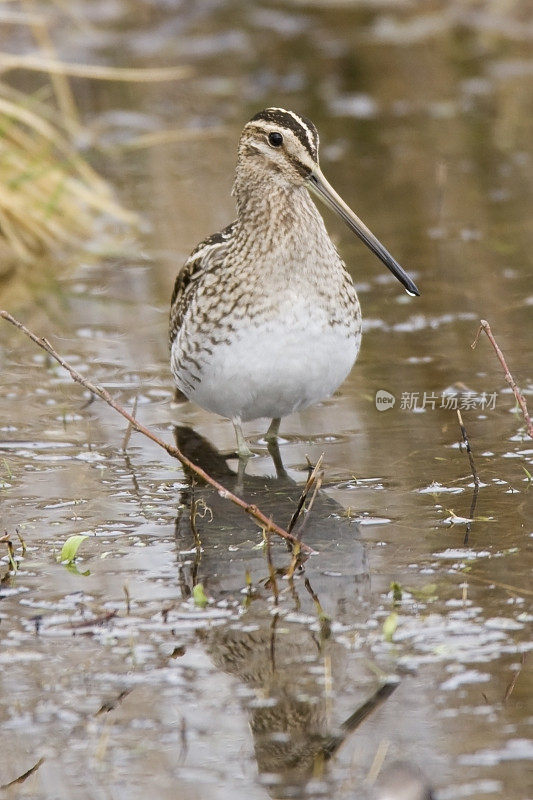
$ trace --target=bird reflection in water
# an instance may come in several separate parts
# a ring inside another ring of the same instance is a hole
[[[394,678],[379,685],[357,659],[359,675],[347,647],[331,634],[331,616],[336,623],[352,625],[368,616],[369,578],[365,549],[358,537],[356,525],[343,514],[343,507],[319,490],[305,527],[305,542],[320,551],[320,555],[307,561],[302,572],[287,579],[286,568],[292,562],[284,543],[272,542],[270,564],[264,548],[256,549],[257,526],[208,486],[194,485],[189,474],[189,486],[183,491],[175,529],[182,589],[185,595],[190,594],[194,584],[201,582],[209,596],[245,612],[199,633],[208,654],[218,668],[238,679],[250,692],[243,692],[243,703],[249,714],[258,768],[262,781],[276,798],[305,796],[305,786],[312,777],[319,780],[327,796],[334,789],[327,764],[345,740],[397,687]],[[176,442],[183,452],[231,491],[243,479],[240,494],[278,522],[285,525],[295,510],[303,488],[277,467],[277,476],[238,476],[211,444],[188,427],[176,428]],[[360,701],[346,720],[339,719],[335,712],[335,697],[344,692],[354,697],[354,686],[361,686]],[[191,530],[191,509],[210,509],[195,519]]]

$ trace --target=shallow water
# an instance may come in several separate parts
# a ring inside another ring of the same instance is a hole
[[[0,488],[2,527],[12,535],[18,572],[3,558],[0,613],[2,786],[45,758],[39,769],[9,792],[20,797],[137,798],[151,791],[162,798],[366,797],[373,774],[398,758],[421,765],[440,798],[528,798],[532,795],[531,692],[531,482],[533,447],[487,338],[471,349],[480,317],[488,319],[531,408],[533,401],[531,334],[531,24],[524,4],[404,3],[255,3],[150,4],[93,2],[72,5],[73,24],[53,12],[52,28],[61,58],[119,65],[189,64],[194,72],[184,81],[147,86],[73,82],[88,141],[105,143],[94,159],[126,205],[144,215],[144,231],[126,234],[127,257],[116,256],[108,233],[59,266],[47,264],[2,286],[1,304],[51,340],[64,356],[130,408],[138,397],[138,418],[171,441],[174,436],[227,486],[241,490],[282,525],[288,522],[307,474],[306,461],[325,453],[324,487],[307,522],[303,539],[319,551],[291,581],[279,576],[277,606],[259,528],[211,491],[196,486],[191,500],[212,510],[196,520],[203,551],[198,554],[190,528],[191,488],[183,469],[137,433],[123,454],[124,423],[112,410],[89,397],[15,330],[1,325]],[[264,420],[246,427],[257,456],[240,488],[235,463],[221,457],[234,446],[231,425],[189,404],[173,406],[166,345],[167,310],[175,272],[197,241],[233,218],[231,187],[237,139],[244,120],[271,103],[310,115],[321,133],[321,165],[329,180],[415,278],[423,296],[410,299],[363,246],[325,212],[326,221],[357,282],[366,328],[359,360],[337,396],[283,422],[281,454],[287,475],[277,475],[261,438]],[[443,392],[456,393],[482,484],[465,543],[474,483],[453,408],[441,407]],[[353,732],[341,726],[389,678],[399,685]],[[66,537],[87,532],[74,572],[56,562]],[[394,408],[378,412],[375,394],[381,389],[395,396]],[[201,581],[210,603],[200,609],[190,595]],[[290,561],[282,545],[272,544],[277,567]],[[382,631],[392,612],[397,615],[391,642]],[[334,740],[339,746],[330,760],[323,755]],[[391,582],[401,586],[401,599],[394,599]]]

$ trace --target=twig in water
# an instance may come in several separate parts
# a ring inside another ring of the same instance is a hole
[[[9,562],[10,566],[10,570],[15,573],[17,572],[18,568],[17,562],[16,562],[14,557],[15,553],[11,539],[10,535],[6,530],[4,534],[0,538],[1,543],[5,542],[7,545]]]
[[[195,491],[195,481],[192,477],[190,491],[190,525],[194,540],[195,546],[195,555],[191,573],[191,578],[192,586],[195,587],[198,582],[198,572],[202,557],[203,552],[201,539],[196,522],[198,517],[203,519],[209,514],[211,522],[213,518],[212,511],[202,498],[196,500]]]
[[[295,545],[292,549],[292,555],[291,562],[287,570],[286,574],[289,581],[293,579],[294,574],[297,569],[302,565],[305,560],[302,556],[298,545]]]
[[[269,572],[269,585],[272,590],[274,601],[274,605],[277,606],[279,598],[279,593],[276,575],[276,571],[272,559],[270,535],[269,531],[265,529],[264,533],[266,552],[267,561]]]
[[[485,332],[495,351],[504,371],[506,381],[510,386],[515,396],[517,402],[522,412],[526,425],[528,435],[533,439],[533,422],[528,412],[526,402],[524,397],[520,391],[510,372],[505,360],[504,356],[495,339],[488,322],[482,319],[474,341],[471,346],[473,350],[477,345],[481,331]]]
[[[324,453],[322,453],[313,469],[311,471],[305,485],[295,510],[288,525],[287,530],[291,534],[300,516],[303,512],[305,502],[309,493],[315,483],[315,490],[312,496],[311,501],[307,510],[308,514],[322,482],[323,474],[320,472],[324,456]]]
[[[368,718],[370,714],[386,701],[399,685],[399,681],[391,680],[382,684],[374,693],[371,697],[367,700],[341,724],[339,734],[330,737],[324,742],[323,753],[325,758],[330,759],[343,743],[349,734],[355,730]]]
[[[294,610],[296,613],[300,613],[301,605],[300,598],[295,586],[293,573],[289,576],[287,576],[288,584],[290,595],[294,602]]]
[[[470,444],[468,439],[466,430],[463,421],[461,413],[459,409],[457,409],[457,415],[459,423],[464,444],[466,448],[475,485],[475,486],[479,488],[480,483],[475,464]]]
[[[314,550],[306,544],[299,542],[297,538],[273,522],[254,505],[247,502],[227,489],[204,470],[189,459],[179,448],[164,441],[149,429],[137,421],[134,417],[112,398],[104,388],[93,383],[82,375],[58,354],[46,339],[39,337],[5,310],[0,310],[0,316],[20,330],[42,349],[55,359],[70,375],[72,379],[97,396],[125,418],[130,423],[132,428],[145,436],[161,447],[171,456],[177,459],[200,479],[215,488],[221,497],[230,501],[251,516],[260,526],[273,532],[307,554],[317,554]]]
[[[70,624],[70,628],[74,630],[96,627],[105,624],[114,618],[118,615],[118,610],[113,610],[102,615],[88,620],[84,620],[76,622]]]
[[[269,661],[270,659],[271,674],[275,676],[276,670],[276,628],[278,623],[279,617],[279,613],[280,612],[276,611],[273,616],[270,628]]]
[[[476,581],[493,588],[496,587],[508,592],[516,596],[520,597],[524,595],[531,597],[533,597],[533,591],[523,587],[518,587],[495,580],[488,579],[469,572],[468,575],[468,581]]]
[[[103,702],[101,706],[95,714],[96,717],[104,713],[107,713],[115,709],[122,701],[126,697],[134,690],[132,688],[128,688],[123,690],[114,698]]]
[[[390,742],[386,739],[380,741],[372,763],[365,779],[365,782],[370,785],[374,784],[379,774],[390,746]]]
[[[124,438],[122,446],[122,450],[126,451],[128,446],[132,431],[132,427],[131,422],[127,428]],[[131,415],[135,419],[136,417],[138,401],[138,395],[136,395],[132,409]]]
[[[508,685],[506,689],[503,701],[504,705],[511,695],[514,690],[519,677],[525,664],[526,658],[526,654],[524,651],[522,654],[520,667],[515,673],[512,679]]]
[[[323,470],[317,475],[315,475],[315,481],[312,495],[308,505],[305,511],[305,515],[302,519],[297,529],[296,534],[298,540],[301,540],[305,528],[309,518],[310,513],[318,493],[322,485],[324,474]]]
[[[130,615],[131,607],[131,600],[128,583],[126,582],[123,586],[123,591],[125,596],[126,608],[126,615],[128,616]]]
[[[464,545],[467,546],[473,518],[473,517],[477,503],[478,493],[479,493],[480,483],[467,434],[463,421],[461,413],[459,409],[457,409],[457,414],[462,436],[467,452],[474,481],[474,488],[471,505],[469,513],[469,521],[467,522],[464,540]]]
[[[194,491],[194,478],[191,484],[191,493],[190,516],[190,525],[194,540],[197,557],[201,558],[202,548],[202,544],[196,523],[196,519],[199,514],[198,509],[199,500],[197,502]]]
[[[21,544],[22,552],[23,556],[26,553],[27,549],[25,541],[23,537],[22,537],[18,528],[16,528],[15,531],[19,540]]]
[[[320,626],[321,643],[319,647],[320,649],[323,641],[331,637],[331,618],[324,612],[317,594],[314,591],[307,576],[304,583],[306,589],[312,597],[315,607]]]
[[[188,736],[187,721],[185,717],[182,716],[180,726],[180,751],[178,759],[178,763],[184,763],[187,756],[188,750]]]
[[[0,790],[6,790],[15,785],[22,783],[41,766],[45,759],[42,756],[31,768],[18,777],[6,784],[0,786]]]
[[[244,608],[248,608],[255,594],[252,582],[252,578],[251,573],[248,568],[245,572],[245,578],[246,592],[244,604]]]

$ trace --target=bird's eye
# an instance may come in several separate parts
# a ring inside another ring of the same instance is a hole
[[[283,135],[278,132],[273,132],[269,133],[268,140],[270,145],[274,147],[280,147],[283,143]]]

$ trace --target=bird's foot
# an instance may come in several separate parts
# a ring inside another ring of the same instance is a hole
[[[250,449],[245,441],[243,439],[243,443],[238,443],[237,451],[238,459],[244,461],[248,461],[254,454]]]

